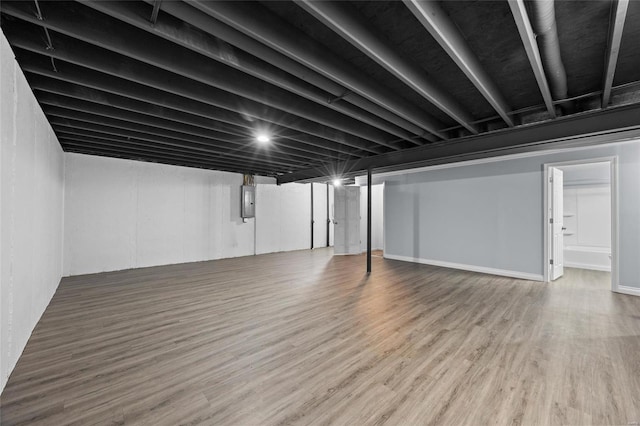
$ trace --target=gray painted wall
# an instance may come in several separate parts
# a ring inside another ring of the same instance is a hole
[[[620,285],[640,288],[640,141],[542,155],[533,157],[454,167],[386,177],[385,206],[385,255],[455,263],[543,276],[543,164],[548,163],[613,156],[619,156],[619,175]]]
[[[608,162],[595,163],[571,165],[558,167],[564,173],[564,186],[595,185],[606,185],[610,183],[610,166]]]

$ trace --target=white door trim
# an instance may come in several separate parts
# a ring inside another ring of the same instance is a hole
[[[612,256],[611,263],[611,290],[615,292],[623,292],[619,285],[619,241],[618,214],[619,210],[618,201],[619,196],[618,191],[618,156],[612,156],[608,157],[603,157],[562,162],[548,163],[543,164],[544,169],[543,178],[543,245],[543,261],[544,281],[548,283],[550,275],[550,256],[549,243],[550,239],[549,232],[549,210],[548,212],[550,194],[548,189],[549,171],[549,167],[558,167],[571,165],[595,163],[608,162],[610,165],[611,197],[611,252]]]

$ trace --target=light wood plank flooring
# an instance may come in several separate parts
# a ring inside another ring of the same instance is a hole
[[[186,424],[231,425],[329,424],[346,425],[618,424],[624,425],[640,423],[640,298],[610,293],[607,273],[567,270],[566,276],[552,285],[374,258],[372,276],[365,276],[365,256],[333,257],[331,249],[321,249],[65,278],[29,342],[1,398],[1,425],[30,424],[54,425],[129,424],[167,425]]]

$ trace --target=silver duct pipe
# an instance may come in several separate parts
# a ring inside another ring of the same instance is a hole
[[[531,10],[531,21],[541,55],[545,73],[551,90],[553,99],[558,100],[567,98],[567,79],[565,70],[561,56],[555,14],[555,5],[554,0],[531,0],[529,3]]]

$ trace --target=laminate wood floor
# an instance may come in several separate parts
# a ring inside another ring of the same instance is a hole
[[[232,425],[330,424],[345,425],[619,424],[626,425],[640,421],[640,298],[610,293],[607,273],[567,270],[563,279],[547,284],[374,258],[372,276],[365,276],[365,256],[333,256],[330,248],[65,278],[34,332],[1,398],[1,425],[29,424],[54,425],[128,424],[171,425],[183,424]]]

